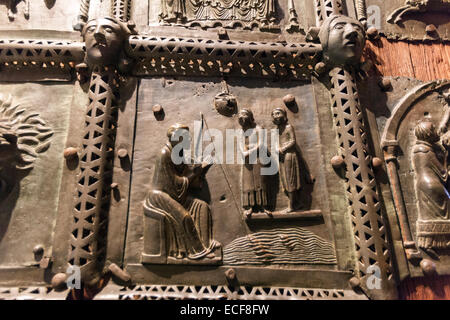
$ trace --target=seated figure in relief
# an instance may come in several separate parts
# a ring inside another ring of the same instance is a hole
[[[169,140],[158,153],[151,189],[145,201],[144,207],[148,210],[156,209],[164,215],[165,238],[160,241],[166,241],[166,251],[169,258],[195,260],[216,258],[215,251],[221,248],[221,244],[213,239],[212,217],[209,205],[205,202],[190,196],[189,187],[203,179],[211,164],[202,164],[189,166],[183,162],[176,165],[173,160],[173,151],[179,142],[177,137],[180,137],[180,130],[190,130],[187,126],[176,124],[169,128],[167,135]],[[181,148],[180,153],[176,151],[176,156],[183,156]]]

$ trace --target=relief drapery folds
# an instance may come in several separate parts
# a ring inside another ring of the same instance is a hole
[[[160,17],[161,21],[168,23],[180,23],[196,21],[214,20],[221,21],[233,20],[240,21],[244,23],[253,22],[257,22],[266,25],[275,22],[275,0],[215,0],[211,1],[199,0],[161,0],[161,8]]]
[[[416,142],[412,150],[412,156],[413,166],[415,173],[415,185],[419,215],[417,223],[417,234],[418,246],[426,251],[437,249],[450,249],[450,198],[448,189],[449,185],[448,176],[448,150],[450,146],[449,132],[444,133],[441,139],[436,128],[430,119],[424,119],[419,122],[415,129]]]
[[[258,155],[263,150],[262,147],[264,142],[263,139],[262,128],[256,124],[252,110],[246,109],[242,109],[239,113],[238,119],[243,131],[246,133],[241,142],[240,146],[244,161],[241,167],[241,191],[242,205],[245,210],[244,215],[249,218],[253,212],[257,210],[265,210],[268,204],[268,200],[266,183],[261,173],[261,169],[262,167]],[[251,161],[250,159],[255,160],[257,161]]]
[[[176,124],[170,127],[167,132],[168,142],[162,148],[158,154],[151,188],[145,201],[144,208],[144,252],[142,256],[142,263],[207,264],[219,264],[222,258],[221,244],[213,239],[211,210],[206,202],[192,196],[189,188],[202,186],[201,180],[205,178],[206,172],[210,169],[210,164],[204,164],[189,166],[185,163],[175,164],[173,160],[174,150],[182,141],[178,141],[189,129],[186,125]],[[156,251],[152,252],[151,248],[155,248],[155,242],[157,242]]]

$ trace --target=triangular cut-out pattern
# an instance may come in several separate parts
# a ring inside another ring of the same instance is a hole
[[[343,13],[343,9],[342,0],[314,0],[315,9],[316,13],[317,26],[319,26],[329,17],[333,14],[341,14]]]
[[[67,292],[61,291],[63,292],[55,292],[52,288],[48,287],[15,287],[1,288],[0,286],[0,300],[43,300],[47,299],[51,296],[53,299],[57,299],[62,300],[66,298]]]
[[[14,63],[16,65],[30,66],[30,64],[34,66],[41,67],[45,64],[48,67],[60,68],[65,69],[71,68],[68,64],[82,61],[84,56],[83,49],[83,43],[72,41],[63,41],[57,42],[46,40],[30,40],[5,40],[0,43],[0,60],[4,63]]]
[[[341,148],[342,155],[346,162],[347,195],[349,203],[352,208],[351,212],[357,256],[357,264],[362,277],[366,276],[367,268],[373,265],[380,267],[383,281],[389,280],[391,273],[391,259],[384,226],[384,222],[375,176],[371,164],[371,157],[368,151],[367,135],[364,124],[363,115],[361,111],[355,79],[353,74],[341,68],[336,68],[330,72],[332,84],[331,88],[332,106],[339,144],[346,147]]]
[[[112,164],[108,163],[112,161],[108,151],[114,149],[115,125],[117,120],[113,115],[117,115],[115,111],[113,90],[117,75],[115,71],[108,69],[94,68],[91,78],[89,93],[90,103],[87,108],[85,119],[84,137],[76,192],[77,196],[74,208],[70,242],[69,263],[81,267],[82,274],[89,274],[96,268],[96,264],[102,257],[104,250],[104,233],[106,224],[104,211],[109,207],[109,188],[111,177]]]
[[[187,286],[173,285],[169,286],[165,285],[136,285],[132,287],[117,288],[117,298],[121,300],[183,300],[187,299],[204,300],[329,300],[348,299],[349,295],[349,291],[334,289],[311,289],[284,287],[260,287],[244,286],[233,288],[226,286]],[[110,294],[107,295],[110,299]]]
[[[159,74],[172,75],[232,75],[244,75],[254,77],[259,77],[298,79],[308,79],[312,73],[315,65],[319,62],[321,49],[319,45],[308,43],[295,43],[297,44],[236,41],[211,40],[171,37],[172,38],[132,35],[130,39],[130,55],[140,60],[136,70],[136,75],[155,75]]]
[[[111,12],[113,16],[121,20],[122,21],[128,21],[130,18],[130,7],[131,5],[129,0],[113,0],[112,4],[112,8]]]

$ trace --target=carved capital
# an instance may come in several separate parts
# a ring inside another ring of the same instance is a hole
[[[392,144],[387,144],[383,146],[384,153],[385,157],[385,160],[387,163],[392,161],[395,162],[397,161],[398,151],[398,149],[399,147],[397,142],[392,142]]]

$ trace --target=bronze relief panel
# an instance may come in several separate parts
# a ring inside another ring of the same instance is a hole
[[[388,122],[379,121],[379,127],[383,134],[381,142],[385,152],[385,158],[388,169],[388,173],[397,213],[400,224],[406,256],[409,262],[409,268],[412,276],[437,273],[441,275],[448,274],[449,250],[448,204],[449,198],[447,181],[448,173],[447,159],[448,155],[448,90],[450,86],[447,81],[437,81],[426,83],[399,79],[393,82],[394,92],[388,95],[394,102]],[[407,91],[406,95],[394,98],[402,89]]]
[[[0,219],[1,223],[0,236],[0,263],[5,273],[10,269],[22,269],[34,273],[42,258],[51,258],[54,238],[55,221],[58,215],[58,199],[64,161],[62,157],[69,123],[69,115],[72,98],[72,86],[55,84],[51,86],[30,83],[18,85],[3,84],[1,88],[3,97],[0,108],[1,160],[0,179],[2,183],[0,202]]]
[[[328,207],[325,183],[327,174],[324,170],[316,104],[311,84],[306,83],[284,87],[264,81],[229,80],[225,84],[218,79],[206,82],[188,78],[181,79],[141,79],[138,95],[138,106],[129,217],[125,250],[125,268],[137,281],[195,283],[203,284],[207,278],[217,284],[226,281],[225,270],[232,265],[242,267],[241,281],[247,283],[258,282],[250,271],[259,268],[274,273],[280,268],[288,271],[280,280],[280,284],[308,282],[308,279],[287,279],[285,275],[296,270],[323,270],[327,272],[337,271],[337,259],[334,245],[333,228]],[[270,163],[261,164],[260,154],[256,156],[255,164],[236,162],[240,151],[248,158],[258,149],[263,129],[281,129],[281,136],[273,138],[266,131],[267,149],[272,149],[272,144],[278,144],[283,151],[268,155],[280,157],[274,174],[261,175],[263,165],[270,172]],[[177,143],[170,141],[174,134],[186,129],[192,141],[191,151],[202,159],[194,164],[173,165],[170,160]],[[215,108],[216,96],[222,92],[225,85],[238,110],[234,115],[222,115]],[[217,149],[223,149],[223,161],[213,162],[204,155],[210,151],[217,156]],[[239,129],[250,133],[243,140],[229,135]],[[192,272],[193,279],[182,277],[181,270]],[[235,139],[231,151],[227,139]]]

